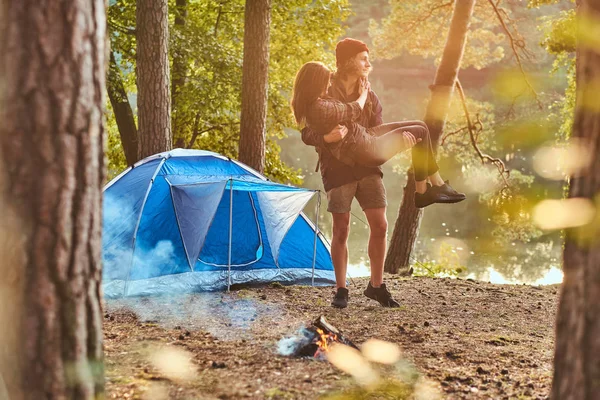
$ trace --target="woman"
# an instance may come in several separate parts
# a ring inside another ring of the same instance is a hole
[[[307,62],[297,73],[294,85],[291,105],[296,121],[300,125],[305,125],[324,136],[340,123],[348,126],[348,134],[339,142],[326,144],[327,149],[339,160],[349,165],[379,166],[400,152],[412,148],[412,161],[416,183],[415,206],[419,209],[434,203],[455,203],[466,199],[465,195],[457,192],[444,182],[439,173],[439,169],[434,156],[428,129],[425,123],[421,121],[394,122],[367,129],[355,122],[359,117],[365,104],[371,85],[365,78],[358,87],[359,98],[355,102],[343,103],[328,96],[327,92],[330,85],[331,72],[324,64],[317,62]],[[428,178],[432,186],[427,185]]]

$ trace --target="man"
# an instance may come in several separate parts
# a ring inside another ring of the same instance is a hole
[[[395,301],[383,282],[383,273],[387,242],[386,194],[382,179],[383,175],[380,167],[349,166],[340,162],[326,149],[325,144],[340,141],[347,133],[347,128],[340,125],[328,134],[323,136],[307,128],[302,129],[302,139],[305,143],[316,147],[319,154],[319,165],[325,190],[328,198],[328,211],[332,214],[333,224],[333,233],[331,247],[331,253],[336,277],[337,291],[331,305],[341,308],[347,307],[348,295],[346,280],[348,257],[347,239],[349,235],[351,202],[356,198],[366,215],[370,230],[368,252],[371,268],[371,279],[364,293],[368,297],[379,302],[383,307],[399,307],[399,303]],[[369,59],[369,51],[366,44],[358,40],[347,38],[338,43],[336,47],[336,62],[337,70],[327,94],[345,103],[355,101],[358,97],[358,84],[361,79],[367,79],[372,68]],[[378,98],[374,92],[370,91],[358,123],[368,128],[383,124],[382,107]],[[407,139],[408,147],[415,144],[416,140],[409,133]]]

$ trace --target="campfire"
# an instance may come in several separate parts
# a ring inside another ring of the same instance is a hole
[[[326,354],[334,343],[341,343],[354,348],[359,349],[334,326],[327,321],[324,316],[320,316],[310,327],[302,328],[296,336],[283,339],[279,342],[279,353],[283,355],[295,357],[307,357],[319,359],[324,359]]]

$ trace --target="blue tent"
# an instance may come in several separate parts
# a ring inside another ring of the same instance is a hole
[[[224,289],[233,284],[256,284],[276,281],[286,283],[305,283],[328,285],[335,282],[330,253],[321,233],[302,211],[316,191],[271,182],[257,172],[239,162],[212,152],[193,150],[176,149],[143,159],[112,180],[104,189],[103,252],[104,270],[103,277],[105,297],[145,295]]]

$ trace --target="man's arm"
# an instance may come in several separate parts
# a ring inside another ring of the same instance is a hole
[[[371,104],[372,114],[369,123],[371,127],[377,126],[383,124],[382,107],[381,103],[377,95],[372,91],[370,91]]]

